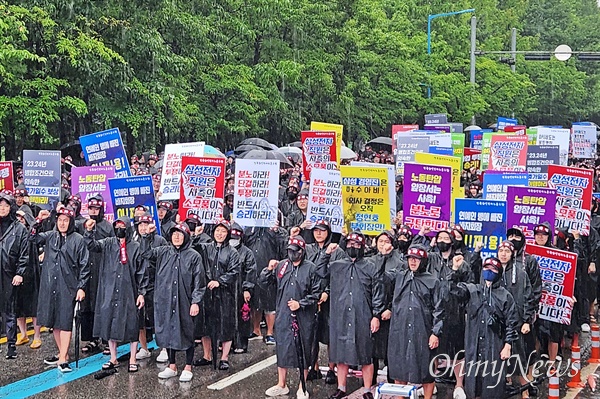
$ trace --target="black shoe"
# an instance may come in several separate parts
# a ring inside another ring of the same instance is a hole
[[[6,356],[6,359],[15,359],[17,358],[17,354],[16,347],[15,345],[9,345],[8,348]]]
[[[320,370],[310,369],[307,375],[307,381],[318,380],[322,379],[323,377],[323,376]]]
[[[226,371],[230,369],[230,365],[228,361],[222,360],[219,363],[218,369],[222,371]]]
[[[346,397],[346,392],[343,391],[339,389],[337,389],[335,393],[328,398],[331,399],[342,399]]]
[[[363,394],[362,398],[365,399],[374,399],[374,397],[372,393],[371,392],[367,392]]]
[[[66,363],[66,362],[59,365],[58,366],[58,370],[63,373],[72,372],[72,370],[69,364],[69,363]]]
[[[52,356],[45,359],[44,358],[44,363],[47,365],[55,365],[58,363],[59,359],[57,356]]]
[[[202,358],[195,361],[194,362],[194,366],[195,366],[199,367],[212,365],[212,360],[208,360],[202,357]]]
[[[336,384],[337,382],[337,378],[334,371],[332,370],[328,370],[325,379],[325,383],[328,384]]]

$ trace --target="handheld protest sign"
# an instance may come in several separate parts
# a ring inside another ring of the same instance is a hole
[[[107,130],[79,137],[79,139],[84,155],[86,161],[88,165],[115,166],[115,177],[126,177],[131,175],[130,168],[123,144],[120,132],[118,128],[115,128]]]
[[[477,242],[481,242],[483,245],[480,256],[484,259],[495,256],[499,245],[505,238],[507,229],[506,205],[505,201],[474,199],[457,199],[456,204],[455,223],[460,225],[465,231],[466,236],[464,242],[468,249],[474,250]]]
[[[556,190],[557,194],[555,220],[556,229],[565,229],[570,232],[574,230],[578,231],[583,235],[589,235],[591,224],[591,205],[593,190],[593,170],[574,168],[556,165],[549,165],[548,170],[549,179],[548,183],[548,187]]]
[[[30,202],[38,206],[42,209],[49,210],[55,209],[57,204],[60,200],[61,190],[61,155],[60,151],[39,150],[23,150],[23,166],[24,184],[28,192]]]
[[[544,188],[523,187],[509,186],[507,190],[507,228],[518,227],[523,233],[528,243],[534,243],[534,228],[544,222],[550,223],[550,231],[554,232],[556,199],[556,190]]]
[[[191,213],[198,215],[200,222],[205,223],[215,224],[223,218],[225,171],[226,158],[215,158],[189,157],[185,156],[181,158],[181,168],[179,214],[181,221],[185,221]]]
[[[234,205],[232,217],[240,225],[246,227],[275,227],[278,217],[278,197],[280,166],[280,162],[276,160],[240,159],[236,160],[235,176]]]
[[[338,165],[336,137],[336,133],[332,131],[331,132],[313,131],[301,131],[302,150],[303,170],[305,179],[310,179],[310,173],[313,168],[327,169],[331,163]]]
[[[88,215],[88,199],[100,193],[104,199],[104,211],[105,219],[112,223],[115,219],[113,206],[109,184],[109,180],[115,177],[115,166],[88,166],[86,167],[73,167],[71,171],[72,194],[79,193],[82,200],[80,214],[86,218]]]
[[[5,190],[14,191],[14,184],[13,165],[13,161],[4,161],[0,163],[0,190]]]
[[[342,206],[342,194],[341,173],[337,170],[313,169],[311,173],[308,208],[306,218],[313,223],[323,220],[328,220],[332,232],[337,233],[342,233],[344,222],[344,214]]]
[[[192,143],[166,144],[161,177],[160,190],[162,194],[160,200],[175,200],[179,198],[181,167],[181,160],[182,156],[201,157],[204,155],[205,142],[196,142]]]
[[[153,216],[157,231],[160,235],[160,220],[159,222],[152,181],[152,176],[148,175],[143,175],[134,177],[114,178],[109,180],[109,185],[116,218],[127,217],[134,220],[135,208],[142,204]]]

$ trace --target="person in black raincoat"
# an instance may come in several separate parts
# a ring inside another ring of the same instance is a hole
[[[423,384],[424,398],[429,399],[433,396],[435,378],[432,374],[435,350],[438,346],[443,327],[443,307],[440,286],[440,281],[427,271],[428,256],[425,247],[418,244],[410,247],[407,254],[408,269],[403,270],[390,268],[385,271],[386,280],[390,280],[394,286],[391,321],[389,329],[389,344],[387,348],[388,359],[393,360],[388,364],[389,370],[389,376],[398,383],[412,383]]]
[[[285,191],[285,198],[279,203],[279,208],[284,218],[288,218],[291,214],[299,209],[297,203],[297,197],[300,191],[299,183],[297,179],[291,179]]]
[[[338,389],[329,399],[340,399],[346,396],[346,382],[349,365],[362,365],[364,394],[363,399],[373,398],[370,390],[374,372],[374,367],[372,363],[373,353],[372,335],[378,331],[380,324],[380,318],[385,306],[384,299],[383,277],[371,260],[363,258],[367,239],[359,232],[353,232],[346,238],[346,251],[348,258],[329,263],[329,256],[337,248],[337,244],[329,244],[325,255],[319,259],[318,271],[320,278],[330,278],[330,288],[332,300],[330,304],[331,319],[330,324],[330,344],[329,348],[330,362],[337,364]]]
[[[16,349],[17,337],[17,319],[16,309],[18,290],[23,283],[25,275],[30,273],[29,257],[28,231],[18,220],[16,214],[17,208],[13,197],[6,194],[0,194],[0,286],[2,290],[0,294],[0,313],[5,322],[8,347],[6,358],[13,359],[17,357]]]
[[[233,213],[234,199],[234,189],[227,189],[225,192],[224,199],[225,203],[223,209],[223,218],[226,220],[231,221],[231,214]]]
[[[454,393],[459,398],[464,398],[463,380],[460,371],[464,354],[465,330],[465,312],[464,305],[454,297],[448,296],[451,284],[451,278],[457,279],[461,282],[472,282],[473,278],[470,267],[464,260],[463,254],[454,248],[454,233],[450,230],[441,230],[435,235],[434,244],[428,256],[428,270],[434,277],[440,281],[440,288],[442,297],[447,298],[444,305],[445,317],[444,323],[447,331],[452,331],[452,334],[441,336],[439,352],[446,354],[452,361],[446,365],[448,370],[452,368],[456,381]],[[425,236],[429,231],[424,227],[415,241],[424,240]],[[453,271],[454,258],[458,258],[459,270]],[[450,377],[450,372],[444,373],[445,377]]]
[[[148,336],[152,341],[152,336],[154,332],[154,293],[156,270],[156,260],[150,260],[146,262],[148,278],[148,283],[144,297],[144,306],[140,313],[139,323],[140,327],[139,340],[141,348],[136,355],[137,360],[145,359],[150,357],[150,353],[148,349]],[[169,245],[165,238],[157,234],[153,216],[147,212],[139,217],[135,226],[137,233],[134,238],[140,245],[140,252],[144,254],[153,248]],[[164,351],[163,358],[165,362],[169,359],[165,348]]]
[[[537,337],[540,343],[540,347],[542,351],[547,351],[549,362],[554,363],[558,354],[559,349],[559,345],[562,341],[564,333],[564,328],[562,324],[543,319],[537,319]],[[548,222],[544,222],[534,228],[534,237],[536,245],[552,248],[556,248],[552,245],[553,240],[553,233]]]
[[[86,295],[86,289],[90,275],[88,259],[89,253],[82,236],[75,231],[74,211],[67,208],[60,208],[58,212],[55,230],[41,233],[36,232],[43,220],[50,216],[50,212],[46,210],[41,211],[29,239],[37,245],[44,245],[44,259],[41,271],[39,295],[44,301],[38,301],[37,316],[38,324],[53,329],[54,338],[59,351],[59,355],[45,359],[45,363],[51,365],[57,364],[60,372],[67,372],[72,371],[67,361],[73,323],[75,301],[83,301]]]
[[[147,259],[156,261],[156,273],[154,303],[154,316],[157,345],[167,349],[169,356],[169,366],[159,373],[159,378],[166,379],[177,376],[177,367],[175,361],[176,351],[186,351],[186,366],[180,377],[180,381],[189,381],[193,378],[192,368],[194,353],[194,318],[198,315],[206,288],[206,281],[205,270],[202,258],[191,246],[191,234],[188,226],[184,223],[178,223],[167,233],[170,238],[171,245],[150,248],[143,254]]]
[[[512,348],[512,353],[515,355],[509,366],[509,374],[516,376],[521,370],[525,371],[528,370],[528,375],[518,375],[520,380],[521,385],[527,385],[533,380],[529,367],[533,365],[535,352],[536,338],[531,330],[538,308],[539,303],[534,299],[529,279],[525,271],[519,268],[514,266],[514,245],[509,241],[505,240],[498,246],[497,256],[502,265],[502,277],[500,281],[502,287],[506,288],[510,292],[514,299],[518,322],[517,338],[514,342]],[[528,398],[530,393],[533,396],[537,396],[537,390],[532,384],[528,389],[528,393],[523,392],[523,397]],[[517,358],[520,363],[516,363]]]
[[[525,236],[519,228],[514,227],[507,230],[507,238],[514,246],[516,252],[515,257],[515,264],[523,269],[528,275],[532,288],[532,290],[536,303],[539,303],[542,295],[542,283],[539,266],[536,259],[530,255],[525,253]]]
[[[257,280],[257,268],[255,259],[252,251],[243,244],[243,228],[238,224],[233,222],[231,226],[231,236],[229,243],[238,253],[240,261],[240,272],[236,280],[236,302],[237,306],[236,313],[236,322],[237,326],[236,337],[234,344],[234,353],[245,353],[248,349],[248,339],[252,331],[252,327],[250,319],[250,302],[254,293]]]
[[[157,209],[158,217],[160,224],[160,229],[161,235],[167,239],[167,241],[169,237],[167,235],[168,233],[175,224],[173,220],[174,215],[173,208],[174,208],[172,203],[168,201],[160,201],[157,205]]]
[[[84,238],[90,252],[103,252],[103,260],[99,272],[99,281],[96,301],[94,325],[94,335],[108,341],[110,356],[110,360],[101,367],[105,369],[111,369],[117,367],[117,344],[130,342],[130,349],[129,372],[138,372],[138,366],[136,360],[137,344],[139,333],[139,325],[138,310],[144,306],[144,297],[148,283],[148,277],[145,262],[140,251],[140,244],[132,241],[133,231],[129,218],[121,217],[113,223],[115,236],[96,240],[94,231],[95,221],[91,219],[85,222],[86,232]]]
[[[270,260],[279,260],[285,258],[285,247],[288,237],[286,230],[280,227],[274,227],[270,228],[262,227],[251,227],[244,230],[245,244],[253,253],[257,264],[257,271],[262,270],[268,266]],[[264,289],[259,285],[257,285],[252,303],[252,312],[253,332],[250,338],[261,337],[260,322],[264,313],[267,328],[265,342],[268,345],[275,345],[274,332],[276,300],[276,290],[272,287]]]
[[[501,399],[505,397],[505,378],[507,370],[507,361],[511,355],[511,349],[514,341],[518,339],[518,315],[512,295],[501,285],[502,273],[502,265],[498,259],[493,257],[485,259],[482,272],[482,283],[478,284],[459,282],[460,275],[453,282],[450,294],[466,304],[467,322],[465,341],[465,366],[461,372],[464,376],[466,393],[469,398]],[[455,272],[462,266],[455,264]]]
[[[94,328],[93,324],[95,318],[96,296],[98,289],[100,264],[102,264],[104,254],[101,252],[93,252],[89,254],[89,266],[90,274],[88,284],[85,291],[87,295],[81,306],[81,340],[88,343],[81,348],[82,353],[92,353],[99,349],[101,345],[101,340],[93,334]],[[105,203],[102,196],[99,194],[88,199],[88,212],[89,218],[95,221],[95,239],[99,240],[110,237],[114,237],[113,226],[104,217]],[[81,230],[77,230],[81,235],[85,235],[85,225],[81,224]]]
[[[21,334],[21,338],[17,340],[17,346],[26,344],[30,341],[27,335],[27,326],[26,319],[31,317],[34,329],[34,336],[30,348],[35,349],[40,348],[42,343],[41,338],[41,327],[37,322],[37,308],[39,295],[40,273],[41,273],[38,248],[36,244],[32,242],[28,242],[28,271],[23,277],[23,283],[17,288],[15,310],[19,330]],[[35,219],[32,214],[29,206],[23,205],[16,213],[17,218],[22,225],[26,228],[28,233],[31,231],[35,223]]]
[[[261,271],[259,284],[264,287],[275,285],[277,290],[277,304],[275,328],[277,335],[277,344],[276,348],[278,371],[278,384],[268,389],[265,394],[269,397],[286,395],[290,392],[286,384],[287,369],[300,367],[296,345],[291,328],[295,313],[299,327],[299,334],[303,350],[304,378],[306,378],[311,360],[310,350],[314,336],[313,331],[316,327],[316,307],[320,292],[320,279],[316,273],[316,265],[306,259],[306,244],[301,236],[296,236],[289,239],[287,247],[288,258],[280,262],[272,260],[266,268]],[[297,399],[308,399],[308,392],[303,391],[301,384],[297,393]]]
[[[195,366],[203,366],[212,364],[212,345],[217,345],[217,342],[212,342],[211,338],[215,338],[222,344],[222,354],[218,369],[225,371],[230,369],[228,357],[235,336],[236,298],[237,280],[240,273],[240,260],[237,251],[229,245],[231,225],[227,220],[221,220],[215,226],[213,234],[213,242],[208,244],[199,243],[194,245],[195,249],[200,253],[204,262],[207,281],[207,291],[204,300],[204,318],[202,328],[202,343],[204,354],[203,358],[195,362]]]
[[[377,375],[379,368],[380,359],[383,360],[385,365],[388,366],[388,359],[387,355],[388,349],[388,340],[390,325],[390,319],[392,315],[392,302],[394,291],[394,279],[389,279],[383,278],[384,288],[385,300],[384,298],[385,309],[381,315],[381,321],[379,330],[373,336],[374,340],[373,355],[374,372],[373,379],[373,385],[377,385]],[[376,237],[375,241],[377,253],[371,258],[377,268],[385,277],[388,273],[394,275],[401,270],[406,269],[406,262],[403,255],[397,249],[397,240],[393,231],[384,231]]]
[[[475,248],[472,252],[468,249],[465,243],[466,232],[459,224],[455,224],[452,228],[453,248],[455,252],[460,252],[468,266],[470,267],[473,280],[478,279],[481,274],[482,263],[481,252],[483,245],[480,241],[475,243]],[[476,283],[479,281],[471,281]]]
[[[319,343],[329,346],[329,337],[330,305],[329,297],[330,293],[329,279],[322,278],[321,281],[321,287],[318,304],[318,318],[317,323],[316,338],[313,342],[311,368],[308,373],[307,380],[312,380],[321,379],[322,375],[318,365]],[[312,232],[315,243],[306,245],[306,259],[316,264],[319,262],[319,258],[324,255],[329,244],[331,243],[333,235],[329,222],[325,219],[321,219],[315,223]],[[334,370],[335,368],[335,363],[329,363],[329,369],[325,378],[326,384],[335,384],[337,381]],[[329,262],[347,258],[346,254],[339,246],[329,257]]]
[[[290,236],[294,236],[298,235],[302,236],[306,243],[310,244],[314,243],[314,238],[312,232],[313,223],[307,219],[308,201],[308,196],[309,194],[307,190],[302,190],[297,197],[297,205],[298,209],[289,215],[287,224],[290,228]]]
[[[410,227],[406,225],[400,225],[397,232],[397,247],[399,255],[403,258],[404,264],[404,268],[407,268],[405,257],[408,251],[408,250],[412,243],[414,237],[412,231]]]
[[[82,200],[80,194],[76,193],[77,194],[70,195],[67,200],[67,206],[74,210],[75,214],[75,220],[76,230],[82,234],[84,230],[83,225],[87,219],[82,215],[81,216]]]

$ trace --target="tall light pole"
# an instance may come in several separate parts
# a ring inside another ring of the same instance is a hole
[[[427,53],[429,57],[431,54],[431,21],[437,18],[457,15],[467,13],[471,13],[475,12],[475,9],[466,9],[460,11],[444,13],[430,15],[428,16],[427,35]],[[431,86],[428,86],[428,98],[431,98]]]

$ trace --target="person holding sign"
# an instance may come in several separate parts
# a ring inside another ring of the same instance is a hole
[[[315,241],[311,230],[312,224],[307,218],[308,203],[309,195],[308,190],[302,190],[297,197],[297,207],[299,208],[289,215],[287,225],[291,226],[290,231],[290,236],[301,235],[307,244],[311,244]]]
[[[46,210],[40,211],[30,238],[37,246],[44,245],[44,263],[41,271],[39,297],[45,299],[38,301],[37,316],[38,324],[53,329],[54,338],[58,348],[59,354],[45,359],[44,363],[50,365],[58,365],[59,372],[72,372],[68,362],[68,351],[71,339],[75,301],[83,301],[86,296],[86,290],[90,276],[90,270],[88,260],[89,253],[82,236],[75,232],[74,210],[66,208],[60,208],[57,212],[56,229],[48,232],[38,233],[37,230],[45,219],[49,218],[50,212]]]
[[[331,319],[330,326],[330,362],[337,364],[338,389],[329,399],[340,399],[346,397],[346,383],[349,365],[362,365],[363,379],[363,399],[372,399],[371,387],[374,371],[374,367],[372,363],[373,353],[372,335],[378,331],[380,326],[380,317],[384,310],[384,292],[382,275],[370,259],[364,257],[366,242],[365,236],[359,232],[353,232],[347,236],[346,251],[348,258],[329,263],[330,255],[338,248],[337,244],[329,244],[324,257],[320,258],[317,272],[321,278],[330,279],[330,287],[332,300],[330,304]]]
[[[139,243],[132,241],[133,231],[130,221],[127,217],[121,217],[113,223],[115,236],[99,240],[95,239],[95,222],[92,218],[85,223],[86,232],[84,238],[90,252],[99,252],[103,254],[103,260],[100,266],[98,288],[96,300],[94,324],[94,335],[108,341],[110,356],[110,360],[101,366],[103,370],[115,369],[118,365],[117,356],[117,343],[130,342],[130,349],[129,372],[138,372],[138,366],[136,360],[137,344],[139,333],[138,310],[143,308],[145,302],[144,297],[148,283],[148,276],[145,263],[142,257]]]

